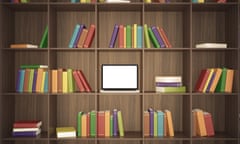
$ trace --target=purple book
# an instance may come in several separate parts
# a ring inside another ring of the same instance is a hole
[[[215,71],[212,75],[212,77],[211,77],[207,87],[206,92],[210,92],[210,89],[216,74]]]
[[[150,132],[150,136],[154,136],[154,110],[151,108],[148,109],[149,114],[150,118],[149,116],[150,128],[150,130],[149,128]]]
[[[26,132],[12,132],[12,136],[15,137],[35,137],[41,132],[37,131],[26,131],[28,132],[24,131]]]
[[[161,48],[165,48],[166,46],[163,41],[163,40],[160,35],[158,30],[157,27],[153,26],[151,28],[159,44]]]
[[[109,48],[114,48],[116,40],[118,33],[119,27],[116,23],[115,25],[112,33],[111,40],[109,46]]]
[[[36,87],[37,75],[37,71],[39,70],[35,69],[34,70],[33,82],[32,87],[32,92],[36,92]]]
[[[118,113],[117,109],[114,109],[113,112],[113,136],[117,136],[118,124],[117,115],[117,111]]]
[[[156,82],[156,87],[178,87],[182,86],[182,83],[180,82]]]
[[[81,24],[78,32],[75,40],[74,43],[73,47],[76,48],[77,48],[77,45],[80,37],[83,29],[87,27],[83,24]]]

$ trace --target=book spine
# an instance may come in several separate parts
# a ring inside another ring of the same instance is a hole
[[[73,92],[74,91],[74,87],[73,83],[74,81],[73,82],[73,77],[72,73],[73,75],[72,69],[68,69],[67,71],[68,79],[68,92]]]
[[[110,136],[113,136],[113,115],[110,115]]]
[[[158,119],[157,126],[157,136],[164,136],[164,131],[163,133],[164,127],[164,113],[161,111],[157,111],[157,121]]]
[[[74,48],[74,43],[77,37],[78,31],[79,33],[80,26],[81,25],[77,24],[74,29],[71,39],[69,43],[69,48]]]
[[[58,78],[57,82],[58,80],[57,87],[57,91],[60,93],[64,92],[63,91],[63,69],[62,68],[58,68],[57,71],[57,80]]]
[[[105,111],[105,136],[108,137],[110,136],[110,111]]]
[[[51,70],[51,78],[52,76],[51,81],[52,79],[51,86],[51,92],[56,93],[58,92],[58,86],[57,88],[58,82],[58,71],[56,70]]]
[[[150,136],[150,119],[149,112],[148,111],[144,111],[144,136]]]
[[[19,69],[18,72],[17,84],[16,89],[17,92],[23,92],[24,81],[25,71],[24,69]]]
[[[142,48],[142,26],[137,26],[137,48]]]
[[[226,78],[227,72],[227,68],[222,68],[222,73],[220,77],[219,81],[216,87],[216,90],[214,91],[219,92],[225,92]]]
[[[95,25],[93,24],[92,23],[87,34],[86,38],[84,42],[84,48],[88,48],[91,47],[92,42],[95,34]]]
[[[90,136],[96,136],[96,128],[97,120],[96,111],[91,111],[90,114]]]
[[[131,48],[132,46],[132,29],[130,25],[127,25],[126,28],[126,48]]]
[[[148,109],[149,115],[149,120],[150,124],[149,131],[150,129],[149,134],[150,136],[154,136],[154,112],[152,108],[150,108]]]
[[[113,136],[117,136],[118,124],[117,115],[117,111],[115,108],[113,111]]]
[[[119,27],[116,23],[115,26],[114,26],[111,38],[109,46],[109,48],[114,48],[117,37],[119,29]]]
[[[44,92],[44,88],[46,75],[46,71],[44,71],[43,74],[41,86],[41,90],[39,91]]]
[[[121,111],[118,111],[117,114],[118,120],[119,134],[122,138],[124,135],[124,133],[123,120]]]
[[[42,48],[47,48],[48,46],[48,27],[47,25],[44,31],[44,33],[41,40],[40,45],[39,47]]]
[[[133,24],[133,28],[132,32],[133,30],[132,36],[133,34],[133,42],[132,40],[133,44],[133,48],[137,48],[137,24]]]
[[[77,122],[77,136],[80,137],[81,135],[81,131],[82,117],[82,113],[84,113],[80,111],[79,113],[78,111]]]
[[[81,135],[82,137],[86,137],[87,135],[87,115],[85,112],[83,115],[82,113],[82,118],[81,131]]]
[[[26,137],[24,136],[29,137],[33,137],[37,136],[37,132],[33,131],[34,132],[12,132],[12,136],[15,137],[24,137],[22,136]]]
[[[119,25],[119,34],[118,41],[119,39],[118,45],[119,43],[119,48],[124,48],[124,26],[123,25]]]
[[[160,45],[161,48],[165,48],[166,47],[161,37],[157,28],[158,27],[153,26],[152,29],[153,32],[157,40],[159,45]]]
[[[144,24],[144,32],[145,46],[147,48],[151,48],[150,43],[149,35],[148,30],[147,24]]]
[[[85,25],[83,24],[81,24],[79,29],[75,40],[74,39],[74,43],[73,47],[76,48],[78,47],[78,42],[80,38],[83,28],[85,28]]]
[[[38,70],[36,69],[34,69],[34,74],[33,81],[32,92],[35,93],[36,91],[36,85],[38,73]]]
[[[44,88],[44,92],[48,92],[48,87],[49,75],[47,70],[45,74]]]
[[[166,47],[171,48],[172,46],[170,42],[169,41],[168,37],[166,35],[165,30],[164,32],[163,28],[161,28],[159,29],[160,33],[165,41],[165,43]]]
[[[97,127],[97,132],[98,130],[97,135],[100,136],[105,136],[105,112],[103,111],[98,111],[97,118],[98,116],[97,124],[98,122]]]
[[[77,47],[79,48],[83,48],[84,42],[86,38],[88,31],[85,27],[82,31],[82,32],[79,39]]]
[[[68,91],[68,75],[67,71],[63,71],[63,79],[62,84],[63,84],[62,88],[63,88],[62,92],[65,93],[69,92]]]
[[[30,69],[29,79],[28,92],[32,92],[33,81],[34,73],[34,69]]]
[[[45,71],[41,68],[39,68],[38,71],[37,79],[36,84],[36,92],[41,92],[41,85],[43,77],[43,71]]]
[[[78,75],[77,70],[74,70],[73,74],[76,84],[77,82],[78,89],[79,87],[80,92],[84,92],[85,91],[84,86],[80,79]]]
[[[160,46],[151,28],[149,26],[148,31],[150,39],[151,40],[153,45],[154,45],[155,48],[160,48]]]
[[[156,138],[157,134],[158,125],[157,116],[157,112],[154,112],[154,134],[153,134]]]
[[[156,87],[178,87],[182,86],[182,83],[180,82],[156,82]]]
[[[89,84],[82,71],[80,70],[76,71],[78,72],[78,77],[79,75],[80,79],[84,86],[84,88],[87,92],[91,92],[91,88]]]

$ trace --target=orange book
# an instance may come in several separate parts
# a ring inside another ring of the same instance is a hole
[[[148,111],[144,111],[144,136],[149,136],[150,132],[150,125],[149,116],[149,112]]]
[[[63,83],[63,69],[61,68],[60,67],[57,71],[57,91],[61,93],[63,92],[63,87],[62,89]]]
[[[51,70],[51,82],[52,80],[51,85],[51,92],[53,93],[57,93],[58,91],[58,86],[57,88],[58,84],[58,71],[56,68],[55,70]]]
[[[231,93],[232,92],[233,80],[234,74],[234,70],[232,69],[227,69],[226,82],[225,88],[225,92],[227,92]]]
[[[86,38],[88,31],[88,30],[84,28],[82,31],[82,32],[79,39],[77,47],[79,48],[83,48],[84,42]]]
[[[38,48],[38,46],[37,45],[29,44],[12,44],[11,43],[10,48]]]
[[[215,135],[213,123],[212,119],[212,115],[210,113],[206,112],[204,112],[204,118],[206,130],[207,136],[214,136]]]
[[[43,73],[44,69],[40,68],[39,67],[37,74],[36,87],[36,92],[41,92],[41,88],[43,76]]]
[[[81,135],[82,137],[86,137],[87,135],[87,115],[88,114],[84,113],[81,118],[82,118],[81,131]]]
[[[91,88],[83,73],[81,70],[78,70],[77,72],[81,82],[83,83],[84,88],[87,92],[91,92]]]
[[[196,114],[193,109],[192,114],[192,136],[196,136],[197,134],[197,121]]]
[[[172,48],[172,46],[168,39],[168,37],[167,37],[165,32],[162,27],[161,29],[160,27],[159,32],[164,41],[164,43],[165,43],[167,48]],[[166,40],[166,44],[165,42]]]
[[[165,113],[164,116],[164,136],[167,136],[168,131],[167,124],[168,126],[167,121],[167,117]]]
[[[108,137],[110,136],[110,111],[108,110],[106,111],[105,112],[105,120],[104,118],[105,122],[105,136]]]
[[[24,80],[23,90],[24,92],[28,92],[29,81],[30,75],[30,69],[25,69],[25,73]]]
[[[97,116],[97,136],[105,136],[105,112],[103,111],[98,111]]]
[[[90,134],[90,112],[87,113],[86,121],[87,125],[86,123],[86,134],[89,138]]]
[[[119,40],[119,44],[118,42],[119,45],[119,48],[124,48],[124,26],[123,25],[119,25],[119,38],[118,36]]]
[[[206,136],[207,135],[206,130],[204,118],[203,111],[198,109],[193,111],[196,113],[197,125],[197,126],[196,130],[198,131],[196,131],[198,136]]]
[[[88,31],[86,38],[84,42],[84,46],[82,47],[87,48],[91,47],[92,42],[95,34],[95,25],[93,24],[92,23]]]
[[[165,110],[167,125],[167,136],[174,136],[174,131],[172,117],[171,111],[167,110]]]
[[[125,46],[122,48],[126,48],[126,27],[124,27],[124,29],[123,39],[124,43],[123,41],[124,44],[123,46]]]
[[[73,72],[73,76],[77,85],[78,89],[79,87],[80,92],[84,92],[85,91],[83,83],[82,83],[78,74],[77,70],[74,70]]]
[[[214,69],[215,73],[215,77],[214,78],[211,86],[209,92],[213,92],[212,93],[215,91],[216,87],[221,75],[222,71],[222,69],[218,68],[216,68]]]

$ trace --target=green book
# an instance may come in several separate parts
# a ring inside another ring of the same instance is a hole
[[[157,122],[157,112],[154,112],[154,135],[156,138],[157,134],[157,127],[158,129]]]
[[[21,3],[25,3],[29,2],[29,0],[21,0]]]
[[[151,28],[149,26],[148,30],[149,36],[152,43],[155,48],[160,48],[160,46]]]
[[[47,48],[48,46],[48,26],[46,26],[44,33],[41,40],[40,45],[39,47],[42,48]]]
[[[227,72],[227,68],[222,68],[222,72],[219,80],[216,87],[215,92],[225,92],[226,78]]]
[[[169,93],[185,93],[186,91],[186,87],[185,86],[182,86],[178,87],[156,87],[156,92]]]
[[[48,65],[40,65],[36,64],[33,64],[29,65],[22,65],[21,64],[20,69],[33,69],[44,68],[48,68]]]
[[[127,25],[126,28],[126,48],[132,48],[132,30],[131,25]]]
[[[117,116],[118,123],[119,133],[122,138],[124,135],[124,131],[123,122],[122,115],[121,111],[118,111]]]
[[[147,48],[151,48],[150,41],[149,37],[147,24],[144,24],[144,32],[145,46]]]
[[[110,115],[110,136],[113,136],[113,115]]]
[[[81,110],[79,113],[78,111],[77,122],[77,136],[80,137],[81,137],[81,123],[82,125],[81,119],[83,118],[81,118],[83,113]]]
[[[73,78],[73,74],[72,69],[67,69],[67,75],[68,79],[67,77],[68,81],[68,92],[74,92],[74,85],[73,81],[74,83]]]
[[[29,82],[28,88],[28,92],[32,92],[33,81],[34,73],[34,69],[30,69]]]
[[[97,112],[95,111],[91,111],[90,114],[90,136],[96,136],[96,130],[97,116],[96,117]]]

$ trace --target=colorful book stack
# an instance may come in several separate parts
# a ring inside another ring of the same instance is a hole
[[[90,48],[94,37],[95,35],[95,25],[93,24],[91,24],[89,29],[88,30],[84,24],[77,24],[74,29],[72,36],[69,43],[69,48]]]
[[[144,26],[144,33],[145,47],[147,48],[151,48],[150,40],[152,44],[155,48],[171,48],[172,46],[168,39],[168,38],[163,28],[161,27],[154,26],[148,27],[146,23]]]
[[[75,70],[68,68],[70,69],[57,68],[59,69],[54,69],[50,70],[51,76],[51,92],[56,93],[65,93],[74,92],[75,90],[75,83],[76,85],[80,92],[90,92],[92,91],[90,86],[82,70]]]
[[[109,45],[109,48],[114,48],[116,45],[119,48],[142,48],[142,37],[143,31],[142,26],[135,24],[131,25],[127,25],[125,26],[121,24],[120,25],[116,24],[114,26],[111,38]],[[118,44],[115,43],[118,41]]]
[[[114,109],[111,114],[110,110],[102,111],[96,111],[86,112],[88,113],[82,112],[82,111],[78,113],[77,124],[77,136],[80,137],[96,137],[94,136],[102,137],[121,136],[121,137],[124,136],[124,128],[122,114],[120,110]]]
[[[198,109],[193,109],[192,112],[192,135],[195,136],[214,136],[215,134],[214,126],[211,113],[203,111],[204,110]]]
[[[56,130],[57,138],[72,138],[76,137],[76,131],[74,127],[57,127]]]
[[[179,93],[183,92],[182,93],[186,92],[186,87],[182,85],[182,77],[180,76],[156,76],[155,79],[156,88],[156,92],[167,93]]]
[[[150,136],[151,137],[157,137],[170,136],[174,136],[174,132],[172,116],[171,111],[167,110],[162,111],[160,110],[155,110],[151,108],[150,108],[146,111],[144,111],[144,136],[146,137]]]
[[[196,83],[195,88],[195,92],[211,93],[216,92],[226,92],[231,93],[232,91],[234,74],[234,70],[233,69],[223,68],[209,68],[201,70],[201,72]]]
[[[13,129],[12,133],[13,137],[34,137],[38,136],[41,132],[42,121],[38,120],[23,120],[25,121],[21,120],[23,121],[15,121],[13,125]]]
[[[18,71],[17,75],[16,88],[16,92],[22,93],[23,92],[30,92],[28,93],[37,92],[41,93],[45,92],[48,92],[48,73],[47,69],[49,67],[46,65],[21,65],[19,70]]]

